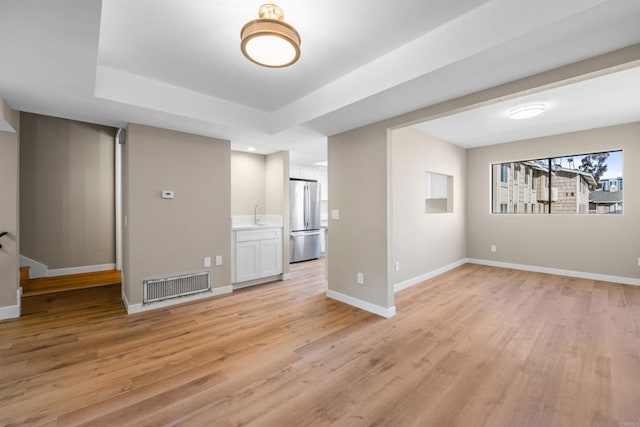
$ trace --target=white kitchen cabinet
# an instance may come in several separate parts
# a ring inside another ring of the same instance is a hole
[[[321,193],[321,200],[326,201],[328,200],[328,187],[327,168],[325,167],[319,167],[318,170],[318,182],[320,183]]]
[[[260,277],[267,277],[281,274],[283,270],[282,255],[282,243],[281,239],[269,239],[259,241],[259,271]]]
[[[256,279],[260,277],[260,266],[259,262],[260,248],[260,241],[249,241],[245,242],[236,242],[235,256],[236,268],[236,281],[239,282]]]
[[[328,201],[328,189],[327,168],[322,166],[304,166],[291,164],[289,176],[292,178],[315,180],[320,184],[321,194],[321,200]]]
[[[321,230],[320,237],[321,251],[321,255],[324,255],[326,252],[326,228],[322,228]]]
[[[289,170],[289,174],[290,178],[296,178],[303,179],[303,167],[298,165],[290,164]]]
[[[282,245],[282,230],[279,228],[258,228],[260,229],[240,230],[235,232],[234,250],[235,254],[235,272],[234,283],[253,281],[263,278],[275,276],[283,272]]]

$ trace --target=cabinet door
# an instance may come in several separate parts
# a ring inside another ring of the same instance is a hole
[[[282,243],[281,239],[260,240],[260,256],[259,260],[260,264],[260,277],[266,277],[281,274],[283,270],[282,257]]]
[[[326,252],[326,229],[321,229],[320,238],[320,245],[321,249],[320,250],[321,254],[325,254]]]
[[[320,184],[321,194],[321,200],[325,201],[328,200],[328,187],[327,168],[322,167],[320,168],[319,169],[319,175],[318,180]]]
[[[236,266],[236,281],[241,282],[258,278],[260,277],[260,241],[247,241],[245,242],[236,242],[236,260],[235,258]]]

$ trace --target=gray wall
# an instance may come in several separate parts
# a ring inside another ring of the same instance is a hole
[[[21,254],[46,265],[51,269],[115,263],[114,144],[115,128],[27,113],[21,113],[20,176],[21,234]]]
[[[412,128],[403,128],[392,132],[392,157],[393,219],[392,233],[394,261],[400,261],[400,272],[394,272],[394,284],[415,278],[457,261],[466,258],[465,191],[465,150],[459,147],[423,133]],[[453,213],[425,213],[426,171],[453,176]]]
[[[467,210],[468,232],[467,251],[469,257],[511,263],[633,278],[640,278],[640,268],[637,263],[640,256],[640,191],[640,169],[636,165],[640,155],[640,123],[629,124],[471,149],[467,153]],[[582,215],[572,214],[542,215],[490,215],[491,180],[490,163],[614,150],[623,148],[624,206],[624,215]],[[490,253],[490,244],[497,245],[497,253]]]
[[[231,280],[230,257],[231,249],[230,142],[226,141],[135,124],[129,124],[123,166],[123,214],[126,218],[123,242],[123,262],[125,270],[125,294],[130,305],[142,303],[142,280],[149,278],[206,270],[203,266],[203,257],[222,255],[224,265],[211,267],[214,287],[229,286]],[[171,200],[160,199],[161,190],[174,190],[175,198]]]
[[[329,201],[329,210],[340,209],[340,220],[329,219],[328,246],[328,289],[385,308],[393,307],[393,296],[388,273],[389,248],[387,242],[389,194],[387,187],[387,128],[379,124],[357,129],[329,137],[328,141]],[[358,271],[364,273],[365,285],[357,284],[356,279]]]
[[[19,113],[12,111],[1,97],[0,99],[0,110],[4,119],[16,132],[0,132],[0,231],[6,231],[10,234],[3,237],[0,241],[3,247],[0,251],[0,308],[18,305],[17,290],[19,286],[19,197],[19,128],[20,120]]]
[[[265,210],[265,164],[266,160],[264,155],[235,151],[231,151],[231,215],[254,215],[254,206],[259,205],[261,214],[267,213]]]

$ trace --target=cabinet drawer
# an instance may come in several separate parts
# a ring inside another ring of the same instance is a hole
[[[270,228],[268,229],[248,230],[236,231],[236,242],[252,241],[259,240],[274,239],[281,238],[281,228]]]

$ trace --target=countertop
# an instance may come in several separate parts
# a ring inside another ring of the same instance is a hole
[[[243,230],[261,229],[278,228],[284,228],[280,225],[272,225],[266,224],[262,225],[250,224],[242,224],[238,225],[232,226],[232,231]]]

